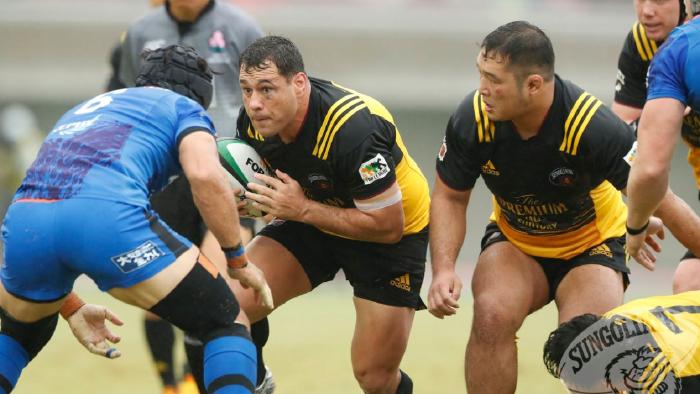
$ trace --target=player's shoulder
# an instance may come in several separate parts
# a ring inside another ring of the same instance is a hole
[[[145,34],[151,31],[155,27],[169,22],[170,18],[164,5],[152,9],[147,12],[132,22],[129,26],[127,32],[126,37]]]
[[[216,1],[213,10],[213,14],[215,17],[222,18],[229,22],[234,21],[248,25],[257,25],[257,23],[253,17],[245,11],[239,7],[230,2]]]
[[[375,98],[333,82],[315,78],[310,78],[312,86],[320,102],[318,116],[319,129],[317,133],[317,145],[314,149],[321,159],[326,159],[332,150],[339,155],[343,155],[355,149],[362,144],[371,136],[376,140],[382,140],[388,143],[393,143],[396,131],[393,116],[385,106]]]
[[[486,109],[484,100],[481,94],[478,90],[474,90],[466,95],[453,112],[449,119],[447,127],[447,133],[455,136],[460,140],[469,144],[476,143],[478,144],[489,143],[495,140],[497,122],[492,121],[488,116]]]
[[[562,119],[564,132],[559,150],[573,156],[590,150],[613,139],[622,138],[626,140],[633,137],[631,128],[627,125],[617,116],[597,97],[570,81],[559,79],[562,87],[559,97],[562,101],[563,115]]]
[[[623,48],[629,55],[644,62],[649,62],[654,56],[658,49],[659,43],[648,37],[646,30],[642,23],[636,21],[632,26],[632,27],[626,38],[625,44]]]

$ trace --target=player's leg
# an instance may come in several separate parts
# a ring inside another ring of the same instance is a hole
[[[626,286],[628,270],[625,261],[624,242],[622,238],[609,240],[584,252],[569,261],[572,267],[563,277],[556,288],[556,302],[559,312],[559,324],[568,321],[572,318],[585,313],[602,314],[618,306],[623,302],[624,290]]]
[[[416,310],[425,309],[425,305],[421,299],[420,292],[424,276],[429,232],[425,229],[415,234],[406,235],[396,244],[376,244],[335,238],[330,246],[334,251],[333,257],[340,261],[346,277],[353,287],[356,316],[355,330],[352,342],[351,356],[354,375],[364,393],[413,394],[413,384],[408,374],[400,370],[400,363],[405,352],[414,316]]]
[[[51,338],[58,320],[58,311],[77,274],[65,272],[55,251],[53,240],[54,220],[54,209],[60,202],[33,203],[27,202],[16,202],[9,207],[2,228],[2,235],[4,246],[4,260],[1,271],[0,296],[0,393],[9,393],[17,383],[22,370],[39,352]]]
[[[468,392],[479,393],[514,393],[517,382],[517,358],[516,333],[521,326],[526,316],[548,303],[550,299],[547,279],[542,268],[532,257],[528,256],[502,237],[496,228],[490,226],[482,242],[482,252],[478,259],[472,281],[472,290],[474,301],[472,326],[466,352],[465,374]]]
[[[351,357],[354,375],[363,391],[369,394],[403,394],[412,393],[412,383],[407,375],[401,374],[399,367],[407,345],[415,312],[413,308],[385,305],[368,300],[355,297],[354,301],[356,314],[356,321],[351,350]],[[402,390],[397,391],[402,379],[405,375]]]
[[[700,261],[692,252],[688,251],[683,257],[675,271],[673,281],[673,293],[676,294],[687,291],[700,290]]]
[[[195,206],[189,182],[185,176],[180,176],[163,190],[152,196],[150,200],[152,208],[158,215],[172,230],[185,237],[195,245],[202,245],[205,231],[205,225],[198,210]],[[165,393],[174,392],[178,384],[173,357],[173,351],[175,340],[175,332],[171,324],[155,315],[147,312],[144,315],[144,323],[146,342],[154,363],[154,368],[158,373]],[[183,369],[188,372],[189,367],[185,365]],[[184,380],[188,376],[183,376]]]

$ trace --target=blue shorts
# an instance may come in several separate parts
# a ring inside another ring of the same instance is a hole
[[[192,246],[190,242],[170,229],[154,212],[141,207],[110,201],[87,199],[69,199],[52,201],[17,201],[10,206],[3,222],[2,233],[4,244],[4,264],[0,272],[0,278],[7,291],[20,298],[38,302],[48,302],[62,298],[72,290],[74,280],[83,273],[93,279],[101,290],[106,291],[114,287],[130,287],[151,277],[169,265]]]

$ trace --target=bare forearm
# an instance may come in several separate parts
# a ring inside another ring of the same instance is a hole
[[[655,174],[644,169],[642,165],[634,165],[631,170],[629,183],[627,189],[629,205],[629,212],[627,222],[630,227],[635,228],[642,227],[660,204],[666,192],[668,185],[668,174]]]
[[[430,228],[430,247],[432,271],[434,276],[445,271],[454,271],[457,258],[466,234],[466,203],[445,199],[438,197],[434,197],[431,203],[431,208],[430,221],[432,224]]]
[[[690,206],[685,201],[669,191],[662,201],[654,215],[662,219],[667,228],[671,231],[675,238],[695,254],[699,256],[700,250],[700,219]]]
[[[372,215],[355,208],[341,208],[327,205],[314,201],[309,200],[301,221],[314,226],[322,230],[345,237],[365,241],[381,243],[394,243],[400,240],[403,229],[403,210],[400,203],[394,206],[385,208],[394,211],[391,220],[384,220],[380,217]]]
[[[191,180],[193,195],[195,203],[201,214],[204,221],[209,229],[217,239],[222,247],[231,247],[237,245],[241,242],[238,223],[239,219],[232,190],[228,187],[223,179],[217,179],[217,181],[211,180]]]

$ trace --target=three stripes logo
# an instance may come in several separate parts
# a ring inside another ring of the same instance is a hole
[[[641,23],[637,22],[633,26],[632,31],[635,44],[637,50],[640,56],[643,61],[651,61],[658,48],[656,42],[648,37],[645,28]]]
[[[351,118],[354,114],[367,106],[363,99],[358,94],[349,94],[336,101],[328,110],[317,135],[317,141],[312,154],[322,160],[327,160],[331,145],[336,134],[346,121]]]
[[[247,133],[250,138],[253,139],[260,141],[264,141],[264,139],[262,135],[256,130],[255,130],[249,125],[247,129]]]
[[[495,123],[489,119],[486,113],[484,103],[480,93],[478,91],[474,93],[473,105],[477,127],[478,139],[479,143],[494,141],[495,135]]]
[[[597,110],[602,104],[602,102],[587,92],[583,92],[579,97],[570,111],[565,123],[564,137],[559,150],[567,153],[571,155],[576,155],[578,150],[579,143],[582,136],[591,119]]]
[[[410,275],[407,273],[404,274],[396,278],[391,280],[389,283],[393,286],[406,291],[411,291],[410,280]]]

